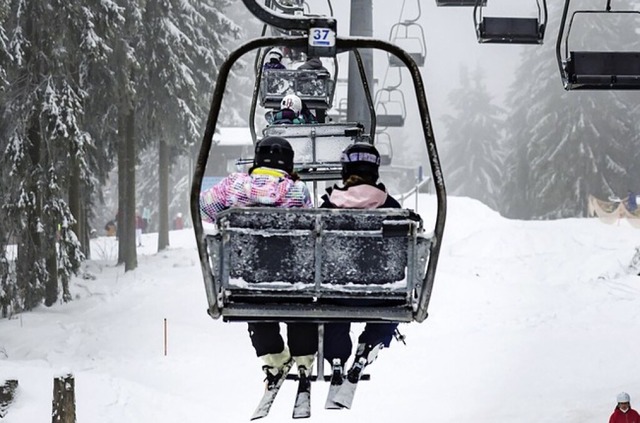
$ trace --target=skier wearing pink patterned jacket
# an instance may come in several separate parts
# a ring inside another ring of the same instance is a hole
[[[253,165],[248,173],[232,173],[212,188],[200,194],[200,210],[202,219],[207,222],[214,223],[217,213],[232,207],[255,206],[270,206],[284,208],[312,208],[311,196],[305,184],[299,180],[293,169],[294,152],[289,142],[284,138],[272,136],[260,140],[256,145]],[[310,373],[318,345],[317,325],[313,323],[287,323],[287,347],[280,333],[279,322],[258,322],[249,324],[250,337],[257,354],[264,362],[263,368],[268,385],[275,383],[282,373],[285,366],[293,359],[300,370]]]

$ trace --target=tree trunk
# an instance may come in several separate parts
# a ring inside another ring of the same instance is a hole
[[[159,218],[158,241],[158,251],[162,251],[169,246],[169,189],[170,160],[169,159],[169,147],[165,141],[162,138],[159,142],[159,169],[158,173],[159,177],[159,199],[158,210]]]
[[[126,142],[124,135],[125,131],[125,125],[124,109],[122,105],[118,119],[118,131],[117,152],[118,174],[118,207],[115,218],[116,222],[116,237],[118,241],[118,254],[117,265],[125,263],[125,247],[127,244],[125,232],[125,218],[123,210],[126,210],[126,192],[125,188],[126,172],[126,150],[125,146]]]
[[[52,423],[76,423],[75,402],[75,383],[73,375],[67,374],[66,376],[54,378],[53,389],[52,419]]]
[[[123,164],[124,172],[126,176],[125,185],[126,208],[124,212],[126,227],[124,228],[127,235],[127,240],[125,248],[125,271],[134,270],[137,266],[137,262],[136,239],[135,235],[136,227],[136,204],[135,181],[136,146],[135,129],[135,108],[131,106],[126,117],[125,132],[125,142],[126,156]]]
[[[76,235],[81,245],[81,250],[85,257],[90,258],[90,247],[88,241],[88,224],[84,205],[83,184],[80,175],[80,171],[76,160],[72,159],[71,164],[71,170],[69,188],[69,208],[76,222],[70,228]]]

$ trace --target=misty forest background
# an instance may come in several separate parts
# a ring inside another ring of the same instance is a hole
[[[158,233],[158,251],[169,246],[169,223],[175,213],[189,214],[189,194],[192,160],[199,146],[217,71],[231,49],[259,33],[263,26],[236,0],[0,0],[0,252],[0,294],[0,312],[4,318],[38,305],[72,300],[67,281],[91,255],[89,244],[92,228],[102,233],[104,225],[120,210],[118,263],[128,270],[136,269],[135,213],[146,207],[150,212],[150,230]],[[509,218],[540,219],[586,216],[588,196],[625,196],[629,190],[640,190],[638,93],[621,91],[565,92],[562,88],[555,56],[555,40],[560,22],[562,1],[550,2],[545,44],[513,52],[517,65],[503,100],[487,88],[487,75],[481,66],[462,66],[450,73],[459,80],[446,99],[450,107],[434,124],[448,194],[476,198]],[[219,126],[247,126],[253,83],[253,56],[234,68]],[[640,50],[635,25],[596,21],[573,38],[576,43],[603,50]],[[427,166],[424,145],[413,142],[411,135],[420,131],[410,109],[407,123],[394,138],[394,166]]]

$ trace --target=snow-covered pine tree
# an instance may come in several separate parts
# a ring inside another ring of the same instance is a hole
[[[441,140],[444,176],[449,194],[474,198],[497,210],[500,197],[500,189],[503,177],[503,150],[501,144],[504,111],[494,103],[484,83],[484,76],[481,68],[471,73],[464,65],[460,70],[460,85],[449,94],[449,101],[455,111],[455,115],[444,115],[443,121],[447,129],[447,136],[445,140]]]
[[[511,218],[551,218],[586,215],[588,194],[605,197],[627,191],[630,181],[638,181],[637,161],[638,147],[637,125],[632,106],[637,103],[637,94],[614,91],[580,91],[568,92],[563,89],[556,59],[554,40],[547,38],[544,45],[527,47],[522,52],[520,65],[516,71],[516,79],[511,88],[508,102],[510,114],[508,121],[505,146],[508,151],[506,162],[508,179],[505,186],[502,212]],[[627,46],[638,38],[632,27],[621,26],[610,20],[607,25],[593,20],[583,32],[578,29],[578,20],[574,24],[571,41],[575,45],[583,45],[588,50],[620,50],[621,39]],[[558,33],[562,2],[550,4],[547,37]]]
[[[9,51],[13,60],[7,70],[9,85],[4,103],[7,144],[3,150],[2,169],[9,172],[10,182],[5,209],[6,219],[17,239],[18,253],[16,264],[16,299],[14,310],[31,309],[43,301],[49,306],[57,300],[61,280],[64,301],[71,299],[66,283],[70,275],[77,271],[83,256],[77,236],[71,229],[78,219],[71,213],[68,202],[71,183],[70,168],[85,180],[91,180],[91,170],[84,159],[92,144],[92,138],[83,127],[83,67],[90,61],[83,54],[99,39],[94,32],[85,38],[80,28],[92,27],[92,10],[104,11],[106,3],[90,0],[76,2],[12,0],[5,27],[9,41]]]

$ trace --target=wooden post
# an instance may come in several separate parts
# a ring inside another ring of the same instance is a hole
[[[15,392],[18,386],[18,380],[6,380],[2,386],[0,386],[0,420],[6,416],[8,407],[13,402]]]
[[[53,391],[52,418],[52,423],[76,423],[75,404],[75,383],[73,375],[68,374],[64,376],[54,378]]]

